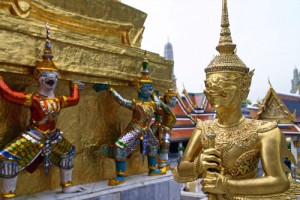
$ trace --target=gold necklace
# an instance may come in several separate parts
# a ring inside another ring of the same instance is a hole
[[[237,126],[245,121],[245,117],[243,116],[236,122],[231,124],[225,125],[219,124],[217,120],[217,123],[216,123],[218,127],[223,128],[229,128]]]

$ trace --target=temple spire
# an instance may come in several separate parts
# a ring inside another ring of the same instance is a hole
[[[229,27],[228,9],[227,6],[227,0],[222,0],[222,12],[221,27],[221,31],[220,36],[219,43],[216,48],[219,53],[222,54],[234,54],[235,52],[236,45],[232,43],[231,33]]]

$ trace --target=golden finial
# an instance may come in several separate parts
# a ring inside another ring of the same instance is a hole
[[[142,86],[143,83],[147,83],[151,84],[153,83],[150,77],[149,78],[149,73],[148,68],[149,60],[147,56],[147,51],[145,51],[144,54],[144,58],[142,64],[142,66],[141,77],[137,80],[136,85],[137,89],[139,90]]]
[[[228,9],[227,6],[227,0],[223,0],[222,5],[222,13],[221,26],[221,30],[219,42],[218,46],[216,47],[217,51],[221,54],[224,53],[233,54],[235,50],[236,46],[236,45],[232,43],[231,33],[229,27]]]
[[[270,81],[270,78],[268,76],[268,82],[270,86],[271,89],[272,87],[272,85]]]
[[[232,43],[231,33],[229,27],[229,20],[228,15],[227,0],[222,0],[222,9],[221,30],[219,42],[219,43],[216,48],[217,50],[220,54],[214,57],[213,59],[205,70],[206,73],[214,73],[220,71],[226,71],[237,72],[245,74],[249,73],[249,69],[237,55],[235,49],[236,49],[236,45]]]
[[[41,71],[45,70],[46,71],[58,71],[57,67],[55,65],[52,60],[53,58],[52,50],[50,40],[51,40],[50,33],[50,26],[48,22],[45,23],[46,31],[46,39],[45,43],[44,54],[42,56],[43,60],[36,68],[36,70]]]

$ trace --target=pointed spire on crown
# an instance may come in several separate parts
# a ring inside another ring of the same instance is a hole
[[[48,22],[47,21],[45,25],[46,29],[46,40],[45,44],[44,53],[42,56],[43,60],[36,68],[36,70],[41,71],[58,71],[57,67],[55,65],[52,60],[53,58],[52,50],[50,40],[51,39],[50,34],[50,26]]]
[[[51,30],[50,32],[50,26],[48,22],[47,21],[45,25],[46,29],[46,40],[44,52],[44,56],[43,54],[42,57],[44,60],[52,60],[53,57],[52,52],[50,40],[51,39],[50,34]]]
[[[144,58],[142,64],[143,70],[142,68],[141,75],[141,76],[139,80],[140,83],[152,83],[152,81],[149,76],[148,66],[149,62],[147,55],[147,51],[145,51],[144,54]]]
[[[219,42],[218,46],[216,48],[217,50],[220,54],[225,53],[234,53],[234,51],[236,47],[236,45],[232,43],[231,30],[230,32],[229,25],[230,27],[228,15],[227,0],[223,0],[222,3],[222,13],[221,26],[221,30]]]
[[[231,33],[229,27],[229,20],[228,15],[227,0],[222,0],[222,9],[221,30],[219,42],[219,43],[216,48],[216,50],[221,54],[216,56],[215,56],[208,66],[205,70],[206,73],[211,73],[223,71],[237,72],[247,74],[249,71],[249,69],[237,55],[236,52],[236,45],[232,43]]]

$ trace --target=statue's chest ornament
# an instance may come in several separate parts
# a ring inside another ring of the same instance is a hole
[[[40,105],[43,111],[46,115],[54,113],[59,111],[60,110],[60,106],[58,100],[56,99],[42,99],[44,100],[40,100]]]
[[[48,120],[56,120],[59,114],[60,109],[60,105],[58,99],[41,99],[39,103],[40,103],[41,108],[46,116],[42,121],[44,122]]]
[[[228,164],[229,152],[232,148],[237,147],[241,150],[241,153],[252,149],[256,142],[258,137],[258,127],[255,121],[253,120],[244,120],[239,124],[235,126],[231,127],[221,127],[217,124],[217,120],[215,120],[207,126],[207,133],[212,133],[216,134],[215,145],[216,143],[216,149],[220,150],[222,152],[223,158],[223,164],[226,165]]]
[[[149,102],[143,102],[145,103],[141,105],[143,112],[147,114],[145,115],[151,115],[154,111],[152,104]]]

